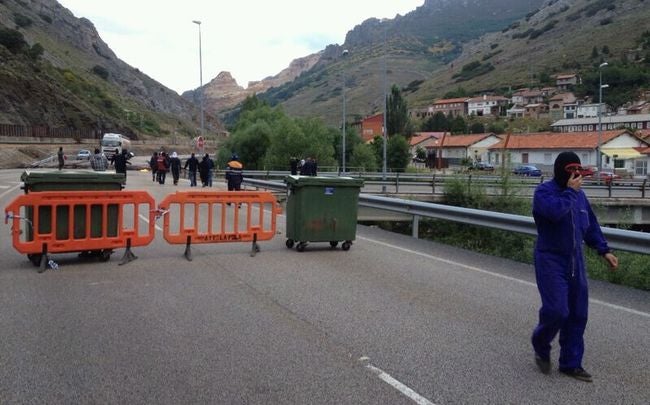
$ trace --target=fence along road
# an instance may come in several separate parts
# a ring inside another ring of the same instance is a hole
[[[560,375],[555,369],[548,377],[536,371],[528,338],[537,318],[538,300],[532,267],[361,226],[356,241],[348,253],[315,243],[302,253],[286,249],[282,235],[260,244],[261,252],[251,258],[249,244],[196,245],[191,263],[158,235],[150,246],[134,250],[139,259],[120,267],[116,258],[104,263],[79,261],[74,254],[56,257],[60,270],[38,274],[30,262],[11,248],[7,225],[0,231],[0,304],[6,309],[0,313],[0,397],[3,403],[47,402],[52,403],[88,402],[171,403],[203,402],[222,403],[408,404],[413,403],[648,403],[650,399],[650,339],[650,304],[649,293],[591,281],[590,323],[586,333],[585,368],[594,374],[595,382],[589,385]],[[147,189],[158,203],[176,187],[152,183],[150,174],[129,172],[127,189]],[[0,171],[0,202],[4,208],[18,193],[19,171]],[[190,189],[185,182],[177,189]]]

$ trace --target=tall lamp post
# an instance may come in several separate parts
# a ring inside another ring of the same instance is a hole
[[[610,86],[606,85],[602,85],[602,68],[608,66],[608,62],[604,62],[599,65],[599,94],[598,117],[598,137],[597,158],[597,162],[598,172],[601,173],[602,167],[602,156],[601,152],[602,136],[602,89]]]
[[[342,170],[344,174],[346,171],[346,87],[345,64],[342,69],[343,82],[342,84],[343,92],[342,90],[343,100],[342,126]],[[349,51],[345,48],[342,52],[343,60],[348,55]]]
[[[387,60],[386,62],[387,54],[387,20],[382,20],[384,25],[383,62],[383,132],[383,148],[382,152],[383,156],[382,171],[382,179],[385,184],[387,177],[387,87]],[[386,193],[386,184],[382,185],[382,192]]]
[[[203,86],[202,79],[202,55],[201,32],[201,21],[197,20],[193,20],[192,22],[198,25],[199,39],[199,50],[200,84],[199,91],[201,115],[200,119],[201,129],[201,136],[205,135],[204,134],[204,98],[202,86]]]

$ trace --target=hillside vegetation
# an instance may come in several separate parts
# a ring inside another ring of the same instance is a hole
[[[174,92],[120,60],[102,40],[89,20],[77,18],[55,0],[1,0],[0,5],[0,110],[0,123],[30,126],[41,126],[119,131],[134,136],[155,136],[174,133],[195,134],[198,108]],[[218,130],[218,123],[213,119],[208,119],[214,129]]]
[[[561,73],[577,73],[585,76],[590,84],[600,62],[607,61],[613,64],[632,66],[630,74],[640,76],[640,80],[632,80],[636,89],[644,85],[648,51],[640,44],[650,13],[647,0],[627,0],[466,1],[462,2],[432,0],[407,15],[383,22],[375,19],[367,20],[348,33],[345,44],[329,46],[318,64],[291,83],[270,90],[259,96],[273,104],[281,104],[290,115],[321,117],[331,125],[340,126],[342,112],[342,91],[346,91],[346,113],[349,120],[367,116],[382,109],[383,92],[393,84],[400,86],[411,108],[428,106],[433,100],[460,93],[471,95],[492,92],[506,95],[512,90],[523,87],[554,85],[553,75]],[[613,84],[605,96],[615,105],[625,98],[629,99],[631,93],[616,95]],[[584,87],[578,91],[580,95],[593,95],[595,89]],[[350,50],[346,58],[341,57],[343,49]]]

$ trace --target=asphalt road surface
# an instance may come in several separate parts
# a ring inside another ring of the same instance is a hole
[[[559,374],[556,369],[558,349],[554,346],[554,372],[543,376],[534,365],[529,339],[536,320],[539,299],[531,266],[360,226],[355,243],[347,253],[324,244],[310,244],[303,253],[285,248],[284,217],[279,218],[280,235],[260,244],[261,252],[251,258],[249,243],[230,243],[194,246],[192,263],[183,258],[184,245],[168,245],[158,232],[152,245],[133,249],[139,259],[119,267],[122,250],[117,250],[109,262],[81,260],[74,254],[52,256],[60,268],[37,274],[35,266],[11,247],[9,224],[0,227],[0,404],[31,403],[65,404],[76,403],[172,404],[193,403],[236,404],[598,404],[650,404],[650,293],[592,281],[584,367],[595,376],[591,385]],[[178,187],[153,183],[148,173],[128,172],[128,189],[147,189],[157,201],[176,189],[189,189],[186,179]],[[19,193],[19,170],[0,171],[0,202],[4,208]]]

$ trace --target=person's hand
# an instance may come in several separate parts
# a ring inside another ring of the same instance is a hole
[[[615,270],[618,266],[618,259],[614,254],[610,253],[606,253],[603,257],[608,264],[610,268],[610,269]]]
[[[575,190],[575,191],[579,191],[581,187],[583,181],[583,177],[578,173],[576,172],[571,176],[567,182],[567,187],[569,187]]]

